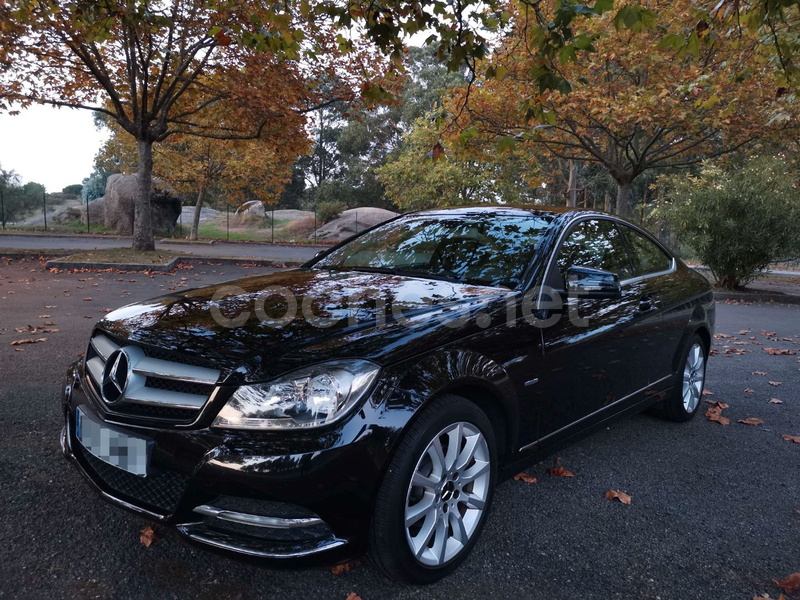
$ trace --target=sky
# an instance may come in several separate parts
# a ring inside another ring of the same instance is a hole
[[[48,192],[59,192],[68,185],[79,183],[93,172],[93,159],[108,133],[95,129],[91,111],[77,109],[55,108],[37,105],[23,110],[16,117],[0,113],[0,166],[5,170],[14,170],[21,178],[23,183],[34,181],[45,186]]]

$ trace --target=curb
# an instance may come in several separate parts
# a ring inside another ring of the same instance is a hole
[[[72,269],[101,270],[115,269],[123,271],[141,272],[146,271],[171,272],[181,263],[209,264],[252,265],[275,268],[297,268],[307,261],[299,261],[251,258],[199,256],[193,255],[183,255],[175,257],[166,263],[158,264],[126,263],[80,262],[74,262],[57,259],[47,261],[45,267],[65,270]],[[13,258],[15,257],[5,253],[3,256]],[[25,257],[32,256],[26,253]]]
[[[796,305],[800,305],[800,296],[788,294],[768,293],[747,293],[725,292],[714,292],[714,297],[715,301],[730,301],[747,302],[770,303],[778,303]]]
[[[173,270],[180,261],[182,257],[176,257],[165,263],[157,264],[127,263],[82,262],[75,262],[57,259],[45,262],[45,268],[68,269],[76,269],[99,270],[115,269],[123,271],[151,271],[168,272]]]
[[[203,245],[212,246],[216,244],[218,240],[213,239],[209,240],[190,240],[182,238],[163,238],[158,241],[158,243],[163,244],[188,245]]]

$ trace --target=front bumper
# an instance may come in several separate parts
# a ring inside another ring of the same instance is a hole
[[[108,422],[108,426],[132,435],[154,440],[147,477],[136,476],[104,462],[91,455],[75,437],[76,408],[97,416],[96,403],[101,402],[84,383],[81,363],[75,363],[68,373],[63,396],[64,425],[61,438],[63,452],[105,500],[158,522],[177,527],[178,531],[194,542],[223,552],[269,560],[343,560],[364,551],[373,500],[391,442],[386,436],[390,428],[370,426],[380,416],[368,405],[337,429],[281,435],[194,429],[157,428]]]

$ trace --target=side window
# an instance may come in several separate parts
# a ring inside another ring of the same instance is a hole
[[[632,277],[632,269],[621,234],[612,222],[604,219],[593,219],[578,223],[563,242],[556,260],[562,279],[569,267],[576,266],[600,269],[616,273],[621,280]]]
[[[671,259],[665,252],[649,239],[637,231],[627,226],[623,226],[635,273],[636,276],[640,276],[663,271],[668,270],[671,263]]]

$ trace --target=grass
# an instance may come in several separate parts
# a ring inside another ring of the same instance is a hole
[[[86,263],[133,264],[149,264],[158,265],[165,264],[177,256],[183,256],[185,253],[159,250],[155,251],[138,251],[127,248],[112,248],[81,252],[63,258],[63,260],[71,262]]]

